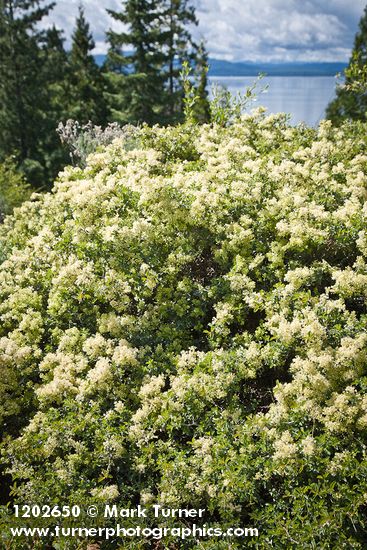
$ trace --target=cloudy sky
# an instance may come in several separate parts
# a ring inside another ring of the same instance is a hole
[[[366,0],[193,0],[199,21],[199,26],[192,34],[205,38],[210,56],[233,61],[344,61],[348,60],[360,17],[366,4]],[[111,20],[106,12],[106,8],[118,9],[122,4],[121,0],[84,0],[83,4],[97,44],[96,53],[104,53],[106,49],[104,38],[106,29],[111,25]],[[69,39],[80,0],[59,0],[49,20],[65,31],[65,36]]]

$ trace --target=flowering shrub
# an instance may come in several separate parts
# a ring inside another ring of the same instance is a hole
[[[136,130],[134,149],[126,147],[123,137],[88,158],[86,169],[66,168],[52,192],[22,206],[1,228],[3,262],[0,268],[0,381],[3,462],[16,485],[11,492],[17,502],[42,503],[114,502],[122,505],[157,502],[170,506],[207,508],[206,524],[258,526],[260,538],[245,540],[248,548],[362,548],[366,537],[367,458],[366,453],[367,419],[367,267],[367,180],[366,127],[359,122],[335,129],[326,121],[316,130],[289,126],[285,115],[267,115],[260,109],[229,126],[211,125]],[[201,541],[201,548],[229,548],[228,541]],[[243,548],[243,541],[232,540],[230,548]],[[103,548],[116,548],[119,544],[109,541]],[[134,539],[123,547],[139,548]],[[70,541],[63,548],[75,548]]]
[[[86,124],[82,125],[77,121],[69,118],[65,123],[60,122],[56,130],[61,142],[69,152],[70,158],[73,165],[85,167],[87,158],[90,154],[95,152],[99,147],[108,145],[118,138],[123,139],[126,145],[134,139],[135,128],[128,125],[122,127],[117,123],[110,123],[105,128],[95,125],[90,121]]]

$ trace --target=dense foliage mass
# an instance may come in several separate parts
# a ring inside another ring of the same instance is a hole
[[[31,193],[30,188],[22,175],[16,168],[13,161],[7,158],[6,162],[0,163],[0,224],[6,215],[11,214],[15,207],[20,206],[23,201],[30,198]]]
[[[1,229],[0,308],[0,387],[3,460],[16,502],[43,503],[114,502],[124,506],[151,503],[207,508],[206,524],[258,526],[260,538],[246,540],[246,548],[362,548],[367,535],[366,514],[367,472],[366,448],[367,422],[367,267],[367,180],[366,127],[361,123],[347,124],[336,130],[326,121],[316,130],[289,126],[285,115],[268,116],[260,110],[228,126],[214,125],[134,129],[88,159],[86,169],[66,168],[52,192],[24,204]],[[244,541],[202,540],[199,547],[216,549],[243,548]],[[144,548],[144,543],[132,539],[123,547]],[[193,540],[172,547],[197,548]],[[119,548],[115,540],[101,547]],[[69,539],[62,548],[76,548]]]
[[[49,132],[54,114],[52,104],[51,90],[54,86],[55,68],[47,62],[51,56],[56,63],[54,43],[49,48],[45,47],[48,43],[48,33],[39,28],[40,21],[51,11],[52,4],[36,0],[0,0],[0,162],[13,155],[28,179],[40,187],[47,177],[50,177],[49,170],[53,160],[50,151],[53,142],[58,142],[53,131]]]
[[[337,89],[336,97],[329,103],[326,112],[326,117],[336,124],[339,124],[348,119],[362,120],[366,122],[367,104],[367,5],[359,23],[359,29],[355,37],[354,44],[350,61],[344,75],[344,81]]]

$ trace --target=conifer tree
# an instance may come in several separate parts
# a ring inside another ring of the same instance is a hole
[[[0,0],[0,157],[4,158],[9,155],[14,155],[30,180],[34,183],[45,177],[44,155],[40,138],[45,133],[45,112],[48,108],[48,94],[44,68],[44,59],[41,46],[45,33],[39,29],[39,22],[52,10],[53,4],[46,4],[41,0]]]
[[[359,30],[355,37],[353,52],[348,67],[345,72],[345,81],[343,85],[338,88],[336,97],[329,105],[326,112],[326,117],[336,124],[340,123],[346,119],[356,119],[367,120],[367,82],[365,86],[358,86],[358,81],[361,76],[365,75],[367,64],[367,5],[359,24]]]
[[[166,78],[168,93],[168,115],[171,121],[180,120],[182,117],[183,108],[182,104],[183,92],[180,76],[183,64],[187,61],[190,65],[195,64],[198,48],[193,40],[189,29],[189,25],[197,25],[198,23],[195,13],[195,9],[191,4],[190,0],[162,0],[163,16],[164,26],[163,33],[166,73]]]
[[[79,12],[76,22],[76,26],[72,38],[72,45],[69,62],[70,64],[70,81],[71,85],[70,96],[70,116],[82,124],[91,121],[96,124],[104,125],[107,121],[108,115],[104,91],[105,86],[103,77],[101,71],[96,62],[92,53],[95,47],[95,43],[90,28],[89,24],[86,20],[83,6],[79,4]]]
[[[160,120],[165,101],[164,82],[162,71],[163,56],[161,51],[162,47],[162,36],[160,26],[160,0],[125,0],[121,11],[107,10],[111,17],[127,26],[127,31],[119,33],[111,30],[106,34],[110,45],[104,70],[109,71],[109,78],[111,89],[110,97],[113,107],[113,116],[115,120],[124,123],[138,123],[145,122],[152,124]]]
[[[69,80],[70,78],[68,64],[68,56],[65,50],[63,32],[54,25],[46,31],[43,45],[44,69],[47,76],[48,87],[52,90],[53,99],[54,103],[59,102],[59,106],[60,114],[67,108],[65,99],[69,93]]]
[[[108,10],[109,14],[116,20],[127,26],[127,31],[122,33],[108,31],[109,50],[105,66],[110,84],[110,100],[113,107],[113,119],[123,122],[173,123],[183,119],[183,88],[180,75],[184,62],[189,62],[193,67],[198,62],[201,54],[191,35],[189,26],[197,24],[194,8],[188,0],[124,0],[121,12]],[[202,73],[203,79],[201,85],[206,85],[206,76]],[[202,95],[204,102],[206,91],[202,90]]]
[[[64,48],[64,40],[62,31],[53,26],[46,31],[43,47],[44,65],[44,69],[47,80],[47,89],[49,94],[48,103],[48,109],[45,115],[45,131],[43,135],[38,138],[42,141],[42,148],[44,152],[44,162],[50,181],[55,177],[58,172],[68,161],[68,156],[66,151],[60,146],[60,142],[56,130],[59,121],[69,119],[71,115],[69,107],[70,103],[70,73],[68,63],[68,55]]]

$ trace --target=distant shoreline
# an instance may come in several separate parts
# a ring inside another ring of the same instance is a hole
[[[222,60],[213,59],[209,59],[209,76],[235,77],[250,76],[256,76],[260,73],[265,73],[266,76],[280,76],[284,77],[297,76],[335,76],[340,73],[342,73],[347,66],[347,63],[341,62],[324,62],[270,63],[230,62]]]
[[[332,77],[343,72],[347,65],[345,62],[287,62],[283,63],[247,62],[232,62],[214,58],[209,58],[209,68],[208,77],[255,77],[262,73],[269,77],[276,76],[282,77],[301,76],[307,76],[311,77],[318,76]],[[106,57],[103,53],[95,56],[96,61],[99,65],[103,64]]]
[[[302,77],[307,78],[305,77],[316,78],[336,78],[337,75],[331,74],[289,74],[283,73],[285,74],[264,74],[264,78],[298,78]],[[246,78],[257,78],[259,75],[259,73],[248,74],[244,75],[220,75],[209,72],[207,77],[210,79],[219,79],[232,80]]]

